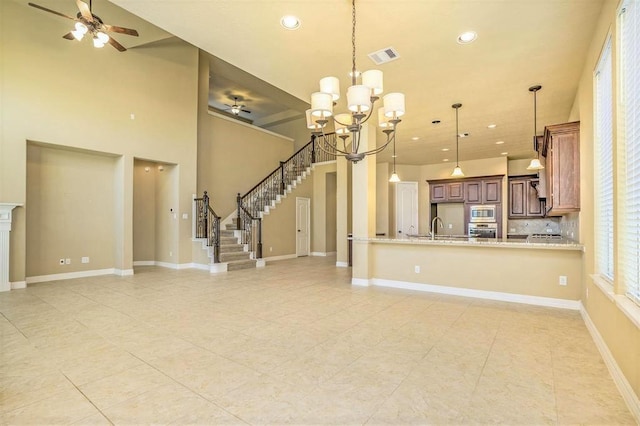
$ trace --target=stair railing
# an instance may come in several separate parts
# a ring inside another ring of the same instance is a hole
[[[260,213],[264,211],[267,206],[271,206],[280,196],[284,195],[289,186],[295,181],[314,163],[329,161],[335,160],[335,154],[331,154],[319,148],[316,136],[312,136],[311,141],[301,148],[288,159],[280,163],[278,167],[260,182],[243,195],[238,192],[237,201],[237,229],[242,231],[243,244],[250,244],[251,251],[255,251],[257,260],[262,258],[262,224]],[[336,135],[332,133],[326,135],[329,144],[336,144]]]
[[[204,191],[203,197],[193,199],[196,203],[196,238],[207,238],[207,246],[213,247],[213,255],[214,263],[220,263],[220,227],[221,217],[217,215],[210,205],[209,201],[210,201],[207,191]]]

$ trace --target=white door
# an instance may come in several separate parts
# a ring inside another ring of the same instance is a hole
[[[400,182],[396,184],[396,237],[402,237],[408,234],[418,234],[418,182]]]
[[[310,199],[306,198],[296,197],[296,254],[298,257],[303,256],[308,256],[310,249]]]

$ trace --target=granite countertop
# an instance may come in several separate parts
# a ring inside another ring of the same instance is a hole
[[[412,237],[398,238],[372,237],[367,238],[357,237],[352,237],[353,241],[390,244],[425,245],[445,246],[482,247],[529,249],[573,250],[584,251],[584,246],[577,242],[565,238],[559,239],[538,239],[534,240],[526,239],[494,239],[472,238],[464,236],[438,237],[433,240],[427,236],[410,236]]]

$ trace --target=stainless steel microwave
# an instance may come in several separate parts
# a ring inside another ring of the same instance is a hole
[[[470,223],[493,223],[497,221],[496,212],[496,205],[470,205],[470,217],[469,219]]]

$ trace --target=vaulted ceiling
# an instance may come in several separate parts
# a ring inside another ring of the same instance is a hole
[[[538,128],[568,120],[587,52],[603,0],[357,0],[357,66],[360,71],[375,68],[383,70],[385,92],[405,92],[407,111],[398,130],[398,163],[423,164],[455,161],[455,112],[450,106],[458,102],[464,104],[460,111],[460,131],[470,133],[470,137],[460,140],[460,160],[494,157],[525,158],[532,156],[533,116],[533,98],[528,88],[537,83],[543,87],[538,94]],[[117,5],[264,82],[287,93],[299,101],[298,107],[271,105],[285,115],[302,113],[311,93],[318,90],[318,79],[330,75],[339,76],[343,94],[348,86],[351,63],[351,0],[111,0]],[[396,48],[401,58],[376,67],[366,54],[388,47]],[[301,27],[293,32],[280,26],[281,17],[290,14],[301,19]],[[477,41],[467,45],[457,44],[457,35],[469,29],[478,33]],[[215,101],[230,104],[229,93],[211,93]],[[252,104],[249,96],[244,103],[249,110],[260,108],[259,103]],[[380,161],[389,161],[389,150],[378,156]],[[220,75],[220,79],[233,79],[233,75]],[[110,19],[114,24],[127,25]]]

